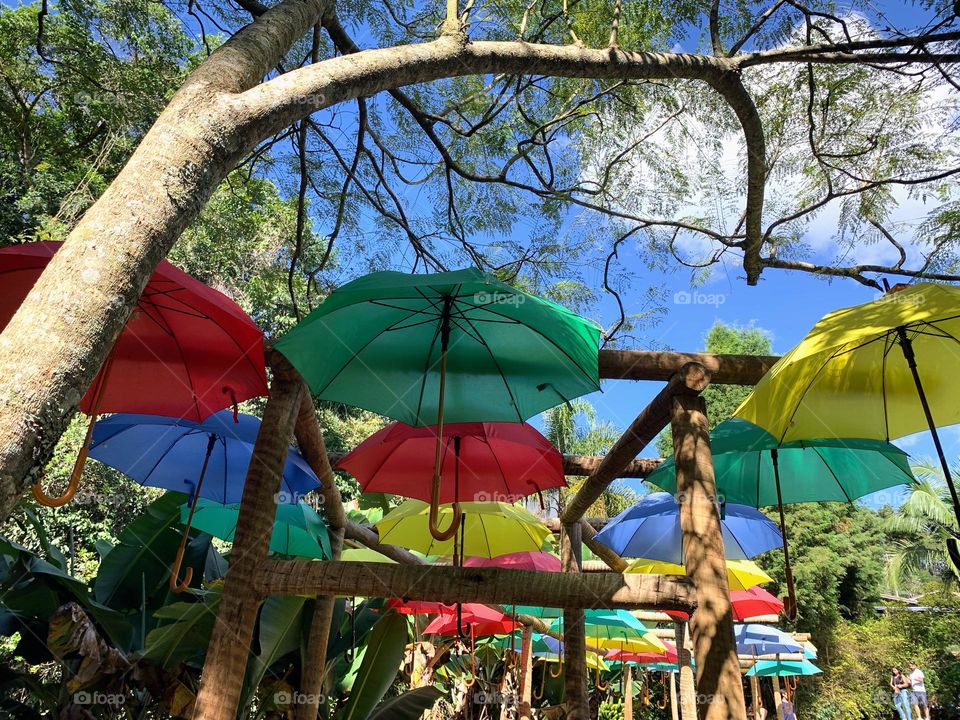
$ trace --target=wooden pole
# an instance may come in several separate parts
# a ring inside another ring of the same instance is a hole
[[[532,661],[533,657],[532,650],[532,627],[525,626],[522,635],[520,654],[518,688],[519,697],[517,717],[521,720],[532,720]]]
[[[745,705],[734,635],[733,618],[728,586],[713,466],[709,443],[709,428],[704,400],[698,396],[678,394],[673,398],[672,427],[685,566],[687,574],[694,582],[699,607],[689,621],[696,662],[697,698],[703,720],[742,720],[745,715]]]
[[[691,653],[686,636],[686,623],[677,623],[675,627],[675,641],[678,657],[678,678],[680,697],[679,707],[681,720],[697,720],[696,691],[691,659]]]
[[[778,676],[774,675],[771,677],[773,689],[773,694],[777,719],[780,720],[784,720],[783,698],[781,692],[780,684]]]
[[[632,665],[629,663],[623,663],[623,684],[624,688],[623,692],[624,710],[624,720],[633,720],[633,686]]]
[[[755,720],[760,720],[760,710],[762,706],[762,702],[760,692],[760,687],[759,678],[754,675],[749,678],[750,682],[752,707],[753,707],[754,715]]]
[[[596,602],[588,602],[576,608],[565,605],[563,610],[565,703],[567,720],[590,720],[586,659],[585,621],[582,606],[596,606]],[[584,577],[580,572],[581,556],[581,526],[578,521],[564,526],[561,536],[561,562],[563,572],[552,574],[566,577],[575,576],[578,580]]]
[[[670,672],[671,673],[667,673],[668,677],[670,697],[671,720],[680,720],[679,715],[679,710],[676,683],[678,674]]]
[[[217,615],[208,648],[193,716],[195,720],[235,720],[247,664],[255,619],[262,597],[254,587],[260,563],[267,558],[269,544],[276,516],[276,500],[295,420],[300,404],[303,385],[275,376],[247,474],[229,566]]]
[[[260,564],[260,571],[250,584],[263,594],[313,595],[334,594],[430,600],[447,603],[462,602],[496,603],[502,605],[523,604],[576,608],[586,607],[691,611],[695,606],[693,586],[687,577],[607,573],[550,573],[500,568],[439,566],[414,566],[369,562],[290,560],[269,559]]]
[[[712,382],[718,384],[755,385],[779,358],[774,356],[739,355],[623,350],[600,350],[599,355],[599,377],[605,379],[622,379],[656,381],[667,380],[687,363],[696,363],[703,366],[713,377]]]
[[[576,495],[569,500],[560,518],[563,523],[578,522],[608,486],[637,455],[646,446],[657,436],[670,420],[673,396],[679,394],[698,394],[710,383],[710,375],[703,365],[689,363],[681,367],[610,449],[596,469],[581,486]]]

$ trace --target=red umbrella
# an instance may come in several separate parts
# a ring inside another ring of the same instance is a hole
[[[532,493],[565,486],[562,457],[544,436],[527,423],[490,422],[486,423],[447,423],[442,428],[442,444],[440,503],[463,501],[488,501],[513,502]],[[396,421],[369,437],[339,461],[337,467],[348,472],[358,480],[363,491],[395,494],[430,502],[436,440],[436,426],[413,427]]]
[[[420,614],[450,614],[455,612],[455,607],[441,603],[432,601],[403,601],[396,598],[388,599],[387,607],[401,614],[413,615]]]
[[[464,567],[494,567],[549,572],[561,572],[561,564],[559,558],[549,552],[537,552],[523,551],[497,556],[492,558],[478,557],[467,557],[464,562]]]
[[[631,662],[639,664],[648,664],[664,662],[676,663],[678,658],[675,646],[665,641],[666,652],[634,652],[614,649],[609,651],[606,655],[606,659],[613,661],[627,662]]]
[[[165,261],[160,262],[98,375],[80,403],[80,409],[91,417],[91,424],[98,414],[125,412],[179,417],[199,422],[217,411],[247,399],[267,394],[262,332],[248,315],[233,301]],[[0,332],[6,326],[61,243],[43,242],[0,248]],[[35,485],[35,497],[61,506],[72,497],[86,453],[86,442],[66,496],[58,499],[47,498]]]
[[[747,619],[764,615],[777,615],[783,610],[784,604],[781,600],[759,586],[754,586],[747,590],[733,590],[729,592],[734,621],[743,621]],[[688,614],[677,611],[668,611],[667,614],[681,620],[688,620]]]
[[[522,626],[502,613],[482,604],[470,603],[462,605],[460,619],[454,610],[438,615],[423,631],[424,635],[433,634],[453,636],[460,635],[467,626],[472,637],[478,636],[510,633]],[[461,622],[458,628],[458,618]]]

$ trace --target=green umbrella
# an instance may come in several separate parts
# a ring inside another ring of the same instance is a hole
[[[442,533],[437,526],[442,422],[524,421],[544,410],[598,389],[598,327],[559,305],[521,291],[475,269],[425,275],[378,271],[341,286],[274,346],[298,369],[316,396],[370,410],[415,426],[437,424],[437,444],[431,508],[431,532],[439,541],[452,537],[459,524],[459,508],[455,504],[452,524]]]
[[[774,437],[760,426],[734,417],[721,423],[710,434],[717,491],[727,502],[760,507],[791,503],[836,501],[849,502],[878,490],[915,482],[906,453],[888,442],[868,439],[829,439],[796,441],[779,445]],[[672,459],[668,459],[646,478],[648,482],[670,493],[677,493],[675,466]],[[778,474],[788,480],[778,489]]]
[[[269,547],[270,551],[287,555],[324,559],[332,557],[328,531],[322,520],[312,508],[301,501],[296,504],[282,504],[277,506],[277,515]],[[233,541],[239,514],[239,504],[224,505],[200,497],[196,502],[196,509],[192,524],[196,529],[229,542]],[[185,523],[190,511],[189,503],[181,506],[181,521]]]
[[[783,504],[825,501],[852,501],[857,498],[882,489],[915,482],[906,453],[889,443],[880,440],[856,438],[831,438],[793,441],[779,444],[774,436],[758,425],[737,417],[720,423],[710,434],[717,491],[726,502],[750,505],[754,507],[778,505],[781,533],[784,539],[785,570],[788,595],[784,602],[786,615],[792,619],[796,612],[795,589],[789,559]],[[647,478],[648,482],[668,492],[677,493],[675,465],[669,458]],[[780,482],[781,475],[790,481],[784,484]]]
[[[799,661],[762,660],[757,662],[746,672],[746,676],[757,676],[761,677],[774,676],[784,676],[813,675],[822,672],[817,666],[807,660]]]

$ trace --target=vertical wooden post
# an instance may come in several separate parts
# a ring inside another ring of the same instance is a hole
[[[755,676],[750,676],[751,699],[754,712],[754,716],[756,720],[760,720],[761,699],[759,677]]]
[[[633,687],[632,664],[624,662],[623,667],[624,705],[624,720],[633,720]]]
[[[584,613],[582,609],[563,608],[564,647],[564,673],[566,716],[567,720],[590,720],[586,664],[586,647]],[[581,528],[579,522],[563,525],[561,536],[561,563],[563,572],[581,572]]]
[[[698,705],[703,720],[742,720],[746,713],[739,665],[734,638],[733,618],[728,589],[722,537],[713,466],[709,443],[709,429],[704,398],[697,395],[678,394],[674,397],[671,420],[686,574],[694,580],[698,605],[689,622],[696,661],[696,682]]]
[[[679,720],[679,710],[676,686],[677,677],[678,673],[668,673],[668,680],[670,684],[670,696],[671,720]]]
[[[532,676],[533,642],[532,635],[534,630],[528,625],[523,628],[522,636],[519,667],[518,692],[519,697],[517,717],[521,720],[530,720],[532,716]]]
[[[677,675],[677,681],[679,685],[679,713],[682,720],[697,720],[696,692],[691,660],[691,655],[686,636],[686,622],[679,621],[675,625],[675,642],[677,650],[679,671]]]
[[[781,693],[779,678],[776,674],[771,677],[773,689],[773,694],[777,720],[784,720],[783,697]]]
[[[346,517],[325,446],[321,430],[317,421],[315,408],[308,389],[304,386],[294,431],[300,450],[321,482],[320,494],[323,500],[322,511],[330,535],[332,559],[338,560],[341,554],[346,524]],[[295,720],[316,720],[324,690],[324,680],[326,673],[326,655],[336,597],[329,595],[317,597],[310,622],[304,658],[301,664],[300,695],[295,706]]]
[[[247,665],[255,619],[262,598],[254,591],[254,578],[261,562],[266,559],[276,514],[276,503],[285,461],[302,392],[303,385],[275,376],[247,474],[228,571],[201,678],[201,682],[193,716],[195,720],[235,720]]]

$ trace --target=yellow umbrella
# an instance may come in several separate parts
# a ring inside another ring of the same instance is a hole
[[[727,579],[729,590],[747,590],[755,586],[774,581],[756,563],[750,560],[726,560]],[[629,564],[625,571],[629,573],[648,574],[685,575],[685,569],[683,565],[645,559],[636,559]]]
[[[511,504],[498,502],[461,502],[459,506],[462,515],[459,538],[436,540],[430,531],[430,504],[410,498],[376,522],[380,542],[402,546],[429,555],[454,555],[455,541],[462,543],[460,550],[463,555],[490,557],[516,552],[541,550],[551,533],[541,520],[524,509]],[[452,521],[455,513],[450,504],[442,504],[439,511],[439,525],[445,526]]]
[[[342,551],[340,560],[352,562],[372,562],[396,564],[396,561],[378,552],[368,548],[349,548]]]
[[[960,357],[960,287],[926,283],[897,287],[879,300],[830,313],[818,322],[805,338],[770,370],[734,414],[766,429],[781,442],[827,438],[866,438],[888,440],[927,429],[931,432],[951,495],[954,511],[960,521],[960,502],[936,427],[960,422],[960,386],[953,371]],[[960,567],[956,538],[947,543],[955,564]]]

